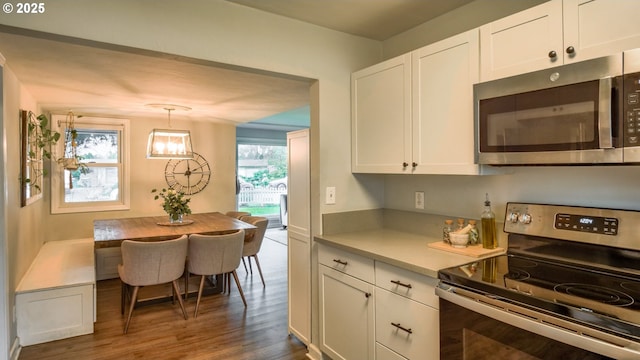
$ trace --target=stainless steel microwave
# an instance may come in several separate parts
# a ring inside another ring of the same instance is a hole
[[[474,107],[477,159],[480,164],[504,165],[551,164],[607,164],[640,163],[640,48],[609,56],[565,65],[474,85]]]

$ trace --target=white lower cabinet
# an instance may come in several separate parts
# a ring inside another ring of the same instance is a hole
[[[374,346],[375,342],[374,333],[374,301],[373,294],[374,264],[373,260],[333,247],[320,244],[318,248],[319,274],[319,300],[320,330],[320,349],[333,360],[368,359],[374,359]]]
[[[367,359],[374,359],[374,322],[373,285],[323,265],[319,265],[320,281],[320,297],[321,350],[334,360]]]
[[[321,350],[333,360],[343,359],[348,360],[370,359],[383,360],[418,359],[439,359],[439,320],[438,299],[435,293],[436,279],[383,263],[333,247],[320,244],[318,253],[319,265],[320,346]]]

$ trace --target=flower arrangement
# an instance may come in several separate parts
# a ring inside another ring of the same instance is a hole
[[[191,214],[191,210],[188,205],[191,199],[183,197],[186,195],[182,192],[178,192],[171,188],[167,189],[162,188],[158,193],[157,189],[152,189],[151,192],[156,193],[154,200],[161,198],[163,199],[162,207],[169,216],[171,222],[180,222],[183,215]]]

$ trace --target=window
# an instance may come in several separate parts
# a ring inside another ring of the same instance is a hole
[[[82,117],[75,120],[77,152],[81,165],[77,170],[67,170],[60,164],[53,164],[51,181],[52,193],[52,213],[66,213],[117,210],[125,210],[130,209],[128,151],[128,142],[129,124],[128,120],[120,119],[92,118]],[[69,149],[71,139],[64,139],[65,129],[65,116],[53,115],[52,120],[52,126],[58,126],[57,130],[63,135],[57,145],[56,154],[64,154],[64,142]]]

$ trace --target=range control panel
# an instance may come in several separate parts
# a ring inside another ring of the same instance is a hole
[[[527,236],[536,236],[616,247],[625,249],[640,250],[640,210],[631,210],[574,206],[530,203],[517,203],[507,203],[504,226],[503,231],[509,234],[519,234]]]
[[[556,229],[573,231],[586,232],[607,235],[617,235],[618,233],[619,219],[610,217],[592,216],[588,216],[563,213],[557,213],[555,216],[555,220],[554,225]]]

